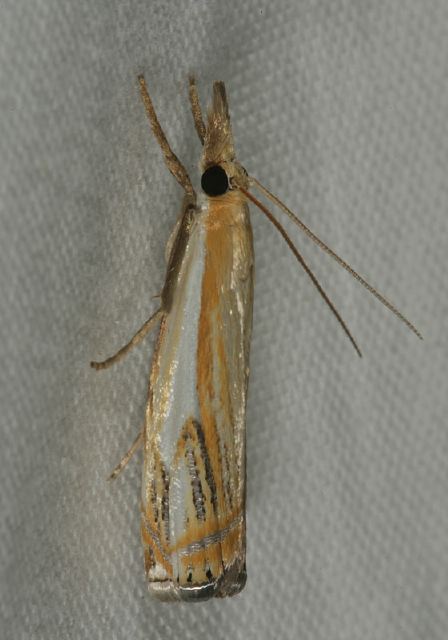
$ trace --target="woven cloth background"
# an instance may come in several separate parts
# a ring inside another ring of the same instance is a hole
[[[0,369],[1,637],[7,639],[242,639],[299,638],[307,640],[445,640],[448,636],[448,407],[447,324],[448,6],[446,0],[391,0],[372,3],[357,0],[135,1],[40,0],[32,3],[4,1],[0,37],[1,277]],[[199,148],[187,101],[187,73],[196,72],[204,102],[215,78],[227,83],[239,160],[304,218],[307,224],[410,316],[426,337],[422,343],[286,220],[285,225],[348,322],[365,353],[360,360],[278,234],[258,212],[253,212],[256,258],[256,290],[248,428],[248,585],[240,597],[193,606],[152,603],[146,593],[139,536],[140,453],[115,484],[105,479],[134,438],[142,422],[153,337],[111,371],[94,373],[87,363],[115,352],[154,309],[164,274],[164,246],[181,204],[181,191],[167,171],[150,132],[135,78],[143,70],[169,141],[195,177]]]

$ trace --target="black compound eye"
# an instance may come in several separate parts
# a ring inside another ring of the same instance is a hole
[[[208,167],[202,175],[201,180],[201,186],[204,192],[210,197],[224,195],[229,189],[229,183],[227,175],[224,169],[218,165],[215,165]]]

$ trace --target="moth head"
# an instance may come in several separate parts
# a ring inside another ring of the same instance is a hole
[[[235,160],[234,145],[225,86],[223,82],[218,81],[213,84],[213,96],[212,103],[209,109],[204,139],[204,147],[201,162],[202,175],[201,180],[201,185],[204,192],[211,197],[221,196],[233,189],[239,184],[247,184],[247,173]]]
[[[212,103],[208,111],[203,154],[201,163],[203,170],[210,166],[233,161],[234,157],[234,147],[227,100],[225,86],[223,82],[218,81],[213,84],[213,90]]]
[[[249,179],[246,171],[237,161],[232,162],[222,162],[219,164],[213,164],[205,168],[201,177],[201,187],[205,194],[210,197],[217,197],[225,195],[227,192],[238,189],[238,187],[248,188],[249,184]]]

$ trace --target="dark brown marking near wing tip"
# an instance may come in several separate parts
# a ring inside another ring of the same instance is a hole
[[[159,520],[158,516],[157,499],[157,491],[155,479],[154,477],[151,482],[150,497],[150,499],[154,521],[157,525]]]
[[[205,504],[205,500],[196,460],[192,448],[187,445],[185,452],[185,456],[187,461],[187,465],[190,475],[192,491],[193,502],[196,513],[196,516],[198,520],[204,521],[206,517]]]
[[[162,464],[161,472],[161,476],[163,484],[163,488],[161,504],[161,518],[164,528],[165,539],[168,541],[170,536],[169,531],[169,501],[170,481],[169,474]]]
[[[201,425],[197,420],[192,420],[198,440],[200,446],[200,450],[205,470],[206,480],[210,491],[212,507],[215,513],[217,512],[217,493],[215,480],[213,475],[213,471],[207,449],[205,442],[205,436]]]
[[[144,515],[141,522],[141,533],[145,551],[145,567],[149,570],[159,563],[163,566],[164,569],[171,577],[172,573],[172,567],[167,546],[162,542],[158,534]]]
[[[152,546],[147,545],[146,548],[146,552],[144,555],[145,572],[146,571],[147,575],[151,569],[155,566],[155,558],[154,553],[151,547]]]
[[[231,487],[231,475],[229,463],[229,453],[227,443],[224,442],[224,454],[223,461],[225,465],[225,477],[227,477],[227,481],[225,482],[224,487],[229,505],[230,510],[233,509],[233,499]]]

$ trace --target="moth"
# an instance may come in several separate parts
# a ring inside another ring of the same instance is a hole
[[[333,258],[421,338],[419,332],[388,300],[369,284],[310,230],[291,210],[247,172],[236,159],[224,82],[213,83],[212,100],[205,124],[194,77],[189,80],[189,97],[194,123],[202,148],[200,164],[202,193],[197,194],[186,170],[172,150],[160,125],[143,76],[139,76],[140,91],[153,133],[163,153],[166,165],[185,192],[181,212],[167,245],[167,270],[159,307],[123,348],[105,361],[90,363],[96,369],[104,369],[118,361],[160,323],[159,333],[152,361],[144,426],[129,450],[110,476],[117,476],[140,446],[144,448],[141,512],[141,527],[146,575],[151,594],[162,600],[200,601],[213,597],[231,596],[241,591],[246,583],[246,532],[245,509],[246,484],[245,419],[249,371],[249,354],[252,320],[254,265],[253,238],[247,203],[252,202],[275,226],[337,319],[359,355],[360,350],[342,318],[280,223],[251,190],[255,188],[282,211],[323,250]]]

